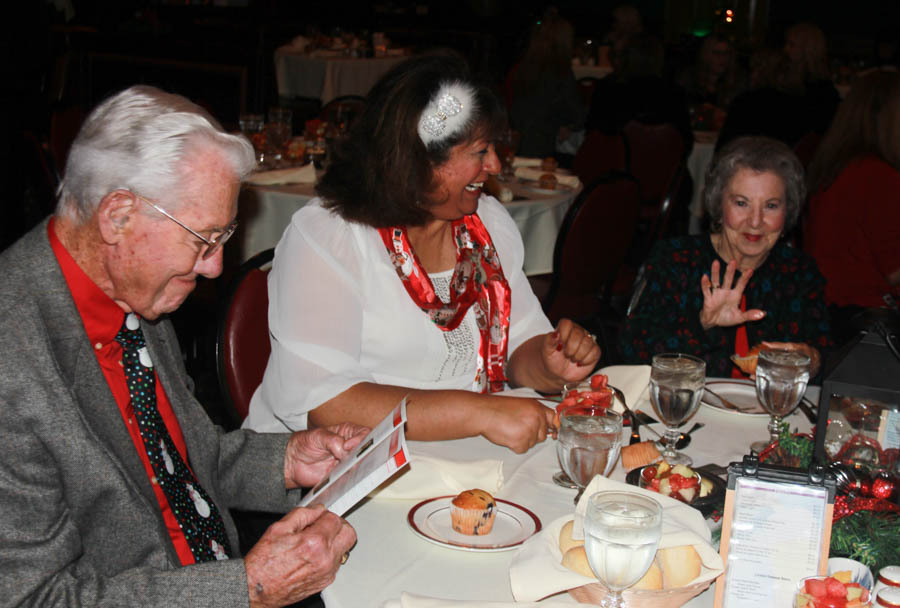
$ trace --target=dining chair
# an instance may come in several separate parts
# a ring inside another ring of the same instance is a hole
[[[628,154],[624,137],[620,134],[609,134],[598,131],[588,133],[575,155],[572,167],[573,172],[577,175],[583,184],[592,184],[602,175],[611,171],[626,171]]]
[[[555,243],[552,275],[537,275],[529,278],[547,316],[554,325],[563,317],[575,320],[597,335],[604,352],[611,352],[610,343],[600,321],[608,306],[611,288],[631,243],[638,219],[639,205],[639,185],[634,177],[623,172],[613,171],[605,174],[583,190],[567,212]]]
[[[216,347],[217,376],[226,411],[234,428],[239,427],[248,413],[250,400],[255,390],[261,383],[271,349],[268,327],[268,302],[267,279],[275,249],[268,249],[254,256],[242,264],[231,280],[228,295],[219,314]]]
[[[686,147],[681,135],[675,126],[670,123],[649,124],[633,120],[624,125],[623,131],[626,143],[627,157],[627,171],[637,178],[640,185],[641,207],[641,222],[651,222],[659,215],[661,206],[670,189],[679,167],[686,161],[685,156]]]

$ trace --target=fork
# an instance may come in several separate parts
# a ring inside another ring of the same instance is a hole
[[[719,394],[710,389],[706,385],[705,390],[718,399],[728,409],[729,409],[741,412],[748,411],[755,408],[751,407],[753,406],[747,408],[741,407],[730,401]]]

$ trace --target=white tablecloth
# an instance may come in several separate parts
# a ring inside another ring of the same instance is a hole
[[[376,81],[392,67],[407,58],[403,55],[368,58],[351,58],[337,51],[317,51],[312,54],[306,54],[290,47],[281,47],[275,51],[274,59],[279,96],[285,98],[298,97],[319,98],[323,104],[337,97],[345,95],[355,95],[366,96]]]
[[[303,206],[315,196],[314,187],[311,183],[279,186],[245,186],[240,195],[238,218],[240,225],[234,239],[240,250],[240,261],[245,261],[257,253],[276,245],[294,212]],[[524,270],[527,275],[540,274],[552,272],[553,251],[558,231],[569,207],[582,189],[581,185],[575,188],[560,190],[553,193],[531,189],[516,180],[507,184],[516,196],[527,197],[504,204],[521,232],[525,246]]]
[[[418,500],[388,500],[375,497],[358,506],[346,517],[358,533],[358,542],[346,564],[339,570],[335,582],[322,592],[327,608],[379,607],[387,600],[400,598],[403,592],[448,599],[512,602],[508,571],[515,551],[479,553],[451,549],[428,542],[414,534],[407,524],[407,514]],[[496,496],[528,508],[540,518],[544,526],[564,515],[574,513],[574,492],[552,484],[551,477],[559,468],[554,440],[548,440],[521,456],[492,444],[480,437],[441,442],[409,442],[412,453],[462,460],[499,459],[503,461],[505,485]],[[725,465],[733,461],[740,461],[752,441],[767,437],[768,417],[752,417],[720,411],[702,405],[692,421],[705,422],[705,427],[693,433],[693,439],[687,450],[697,466],[711,463]],[[714,586],[685,605],[691,608],[711,608]],[[808,432],[810,425],[802,415],[794,414],[787,419],[792,426]],[[632,407],[653,413],[645,393]],[[623,481],[626,474],[618,463],[610,477]],[[810,387],[807,396],[815,403],[818,399],[818,388]],[[552,598],[575,603],[565,593]],[[641,434],[646,440],[651,434],[645,429]]]

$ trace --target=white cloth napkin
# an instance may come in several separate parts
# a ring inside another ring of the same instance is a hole
[[[316,172],[313,163],[308,163],[304,166],[256,172],[248,176],[245,181],[250,184],[264,186],[271,185],[301,183],[308,184],[314,184],[316,181]]]
[[[515,156],[512,162],[512,168],[527,167],[540,167],[542,163],[543,159],[539,158],[523,157]]]
[[[575,521],[572,534],[573,538],[583,538],[583,515],[587,499],[594,493],[600,491],[627,491],[646,495],[658,501],[664,509],[661,548],[690,544],[694,546],[703,564],[700,575],[692,583],[711,581],[721,574],[724,569],[721,557],[710,544],[710,532],[700,512],[674,499],[640,488],[598,476],[586,488],[576,509]],[[512,592],[517,601],[535,601],[553,594],[598,581],[573,572],[561,564],[562,556],[558,543],[560,529],[573,516],[563,516],[550,524],[536,537],[525,543],[514,556],[510,569],[510,583]]]
[[[598,373],[607,375],[609,384],[621,390],[627,402],[628,407],[633,410],[638,402],[648,390],[651,368],[647,365],[621,365],[602,368]]]
[[[452,461],[425,455],[411,454],[410,467],[372,492],[370,496],[386,499],[422,500],[436,496],[455,495],[465,490],[476,488],[482,489],[491,494],[497,494],[504,484],[502,460]]]
[[[532,180],[537,181],[543,175],[547,173],[546,171],[542,171],[539,167],[533,167],[522,166],[515,168],[515,176],[521,179]],[[562,175],[558,173],[555,173],[558,183],[574,188],[579,184],[579,180],[577,176],[573,175]]]
[[[508,608],[512,607],[519,608],[572,608],[572,602],[554,601],[548,601],[539,603],[528,603],[494,602],[449,600],[427,597],[403,592],[400,599],[388,600],[382,604],[382,608]]]

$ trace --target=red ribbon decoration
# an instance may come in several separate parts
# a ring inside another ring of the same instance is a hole
[[[457,261],[451,281],[449,302],[445,305],[435,293],[430,279],[411,246],[406,229],[402,227],[379,228],[379,232],[391,258],[396,271],[411,298],[442,331],[450,331],[457,328],[471,306],[475,305],[476,322],[480,333],[479,355],[473,389],[480,392],[500,392],[506,383],[505,366],[507,356],[511,301],[511,292],[489,234],[477,214],[472,214],[451,223],[457,248]]]

